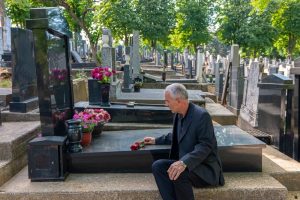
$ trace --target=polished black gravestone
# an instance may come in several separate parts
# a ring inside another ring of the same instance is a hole
[[[12,64],[13,62],[12,71],[12,100],[9,104],[9,108],[10,112],[20,112],[25,113],[37,108],[38,107],[37,88],[36,68],[34,55],[34,51],[33,36],[32,31],[16,28],[11,28],[12,46]]]
[[[292,134],[294,135],[293,146],[292,144],[293,150],[293,158],[297,160],[298,161],[300,161],[300,143],[299,126],[300,122],[299,124],[300,117],[298,116],[300,115],[299,111],[300,97],[299,99],[300,91],[300,58],[296,59],[295,60],[295,68],[292,68],[290,73],[295,75],[295,81],[293,94],[292,103],[292,112],[291,116]]]
[[[146,136],[151,136],[156,137],[171,131],[170,129],[153,129],[150,130],[108,131],[104,131],[100,137],[93,139],[92,144],[80,153],[69,154],[69,170],[73,173],[86,173],[109,172],[151,172],[151,166],[153,161],[163,158],[168,158],[170,147],[169,145],[146,145],[146,147],[136,151],[130,151],[130,145],[137,141],[141,141]],[[215,128],[215,134],[217,139],[219,152],[223,165],[224,171],[231,172],[258,172],[262,170],[262,148],[265,148],[265,144],[259,140],[235,126],[221,126],[217,125]]]
[[[273,144],[278,149],[282,152],[292,157],[293,151],[293,140],[294,136],[291,130],[291,104],[293,89],[293,81],[289,78],[280,74],[272,74],[262,79],[260,83],[258,83],[259,90],[258,103],[258,129],[272,136]]]
[[[81,111],[86,108],[93,108],[97,109],[102,108],[106,110],[111,116],[111,122],[118,123],[150,123],[167,124],[171,124],[173,120],[173,115],[169,108],[163,105],[139,104],[132,105],[128,104],[114,103],[111,102],[111,106],[109,107],[103,107],[95,105],[91,105],[90,106],[88,102],[79,102],[75,104],[75,110]]]
[[[66,136],[66,128],[65,121],[73,117],[73,96],[70,72],[70,67],[69,62],[70,58],[69,43],[69,37],[71,36],[66,19],[63,17],[62,12],[59,8],[34,8],[30,10],[30,19],[26,21],[26,27],[32,30],[34,38],[36,72],[37,74],[39,106],[40,111],[41,127],[43,136]]]
[[[66,149],[65,138],[67,134],[66,120],[71,119],[73,115],[73,94],[71,81],[69,59],[70,61],[69,42],[69,37],[71,36],[66,19],[63,17],[62,12],[59,8],[34,8],[30,10],[30,19],[26,21],[26,27],[32,30],[34,39],[34,50],[37,79],[39,105],[41,126],[41,132],[42,138],[46,138],[45,141],[40,141],[41,138],[37,138],[31,141],[28,146],[29,170],[29,178],[33,181],[51,181],[55,180],[60,181],[65,179],[66,175],[67,163],[60,161],[65,159],[64,154],[61,153],[62,149]]]

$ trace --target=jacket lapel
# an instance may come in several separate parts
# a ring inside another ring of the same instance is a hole
[[[184,124],[182,131],[180,134],[178,143],[180,143],[183,137],[187,134],[189,126],[190,126],[192,121],[192,117],[193,109],[194,109],[193,104],[190,103],[189,106],[188,110]]]

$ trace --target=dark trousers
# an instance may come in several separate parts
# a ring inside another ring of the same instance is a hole
[[[167,171],[172,163],[174,163],[176,160],[161,159],[156,161],[152,164],[152,171],[154,176],[160,193],[163,199],[164,200],[194,200],[194,196],[192,186],[199,187],[204,187],[209,185],[193,173],[186,170],[185,171],[181,173],[177,180],[170,180]]]

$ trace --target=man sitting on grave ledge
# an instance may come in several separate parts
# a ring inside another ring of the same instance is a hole
[[[166,144],[171,144],[170,159],[163,159],[155,161],[152,166],[152,170],[159,190],[161,195],[164,200],[192,200],[194,197],[192,186],[196,187],[215,186],[224,185],[224,179],[222,170],[222,166],[217,149],[217,142],[215,136],[211,118],[206,110],[188,101],[188,94],[186,88],[181,84],[175,83],[166,87],[165,92],[165,103],[175,115],[173,125],[173,132],[157,138],[151,137],[144,137],[144,144],[155,144],[159,145]]]

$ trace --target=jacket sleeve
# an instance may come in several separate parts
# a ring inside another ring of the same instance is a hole
[[[169,133],[166,135],[165,135],[155,138],[155,144],[160,145],[170,145],[172,141],[172,134],[171,132]]]
[[[214,135],[214,129],[212,123],[212,121],[210,116],[207,112],[203,112],[201,116],[199,122],[197,123],[196,132],[197,137],[197,141],[193,151],[183,156],[180,160],[182,160],[187,166],[189,170],[192,170],[200,164],[206,159],[213,149],[216,144],[216,141]]]

